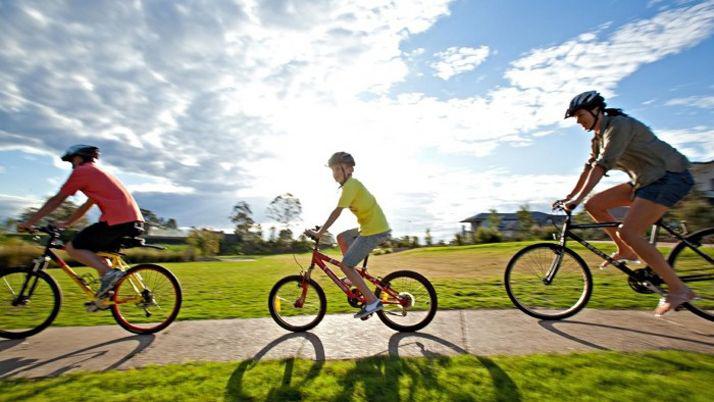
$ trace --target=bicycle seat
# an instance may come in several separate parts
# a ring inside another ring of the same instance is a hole
[[[145,239],[140,237],[124,237],[120,239],[120,248],[125,249],[133,248],[138,247],[143,247],[145,244]]]

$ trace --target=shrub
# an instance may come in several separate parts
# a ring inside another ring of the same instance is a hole
[[[496,229],[489,227],[479,227],[475,233],[474,238],[477,243],[490,243],[501,242],[503,238],[502,233]]]

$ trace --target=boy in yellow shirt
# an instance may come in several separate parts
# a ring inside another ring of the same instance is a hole
[[[359,312],[354,315],[355,318],[362,318],[382,309],[383,305],[375,296],[354,268],[362,260],[377,246],[390,238],[391,231],[383,212],[373,195],[356,179],[352,177],[355,164],[354,158],[346,152],[338,152],[329,157],[328,166],[332,169],[333,177],[341,186],[342,193],[337,206],[324,224],[314,236],[320,238],[340,215],[344,208],[349,208],[356,216],[360,227],[359,231],[352,229],[339,234],[337,240],[343,253],[343,259],[341,268],[351,283],[355,285],[366,298],[366,303]]]

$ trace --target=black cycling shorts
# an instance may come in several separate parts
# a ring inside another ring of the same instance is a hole
[[[72,241],[72,246],[76,249],[90,250],[94,252],[105,251],[119,251],[122,237],[133,237],[141,235],[144,231],[143,226],[143,222],[137,221],[135,222],[129,222],[116,225],[109,225],[105,222],[98,222],[87,227],[78,233]]]

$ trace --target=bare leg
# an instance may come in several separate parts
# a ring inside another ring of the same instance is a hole
[[[587,201],[584,206],[589,215],[597,222],[611,222],[616,220],[608,211],[609,209],[621,206],[628,206],[632,204],[632,199],[633,187],[628,183],[623,183],[596,194]],[[635,251],[617,235],[616,228],[604,228],[604,229],[617,246],[617,255],[623,258],[632,259],[636,256]]]
[[[617,234],[624,241],[636,252],[639,257],[663,279],[669,288],[669,293],[678,293],[686,291],[686,287],[676,274],[674,270],[666,261],[664,257],[644,236],[647,229],[661,218],[662,216],[669,208],[665,206],[637,197],[634,201],[623,223],[618,229]],[[660,314],[667,312],[671,307],[662,305],[662,309],[658,308],[656,312]]]
[[[99,275],[102,276],[107,272],[111,270],[111,266],[107,264],[106,260],[95,253],[89,250],[79,249],[74,248],[71,242],[66,244],[65,249],[70,256],[81,263],[94,268],[98,271]]]
[[[361,276],[357,272],[354,268],[346,267],[340,267],[345,274],[361,293],[365,296],[367,303],[372,303],[378,299],[375,296],[369,288]]]

